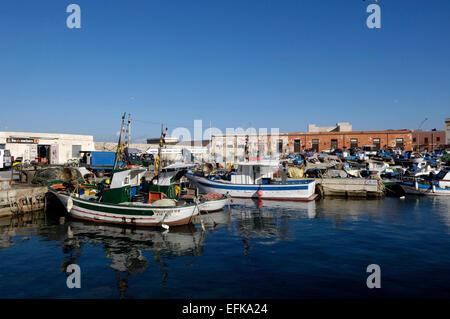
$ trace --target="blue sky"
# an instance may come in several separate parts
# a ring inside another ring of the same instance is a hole
[[[207,127],[211,119],[214,126],[223,130],[227,127],[278,127],[282,131],[306,131],[308,123],[330,125],[344,121],[352,122],[354,130],[415,129],[427,117],[422,129],[443,129],[445,118],[450,116],[450,1],[380,0],[382,29],[368,29],[366,23],[368,1],[356,0],[298,0],[294,1],[242,0],[139,1],[73,0],[1,0],[0,8],[0,130],[92,134],[96,140],[114,140],[123,112],[130,112],[137,121],[133,125],[133,136],[137,139],[159,135],[160,123],[167,123],[170,131],[177,126],[193,127],[193,119],[202,119]],[[82,29],[66,28],[66,8],[71,2],[81,6]]]

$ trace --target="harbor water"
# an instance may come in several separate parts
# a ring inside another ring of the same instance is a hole
[[[61,221],[55,208],[44,214],[30,216],[25,220],[0,220],[0,298],[359,298],[450,297],[450,198],[407,196],[406,199],[390,198],[371,200],[326,199],[307,203],[240,200],[233,200],[231,209],[201,216],[207,231],[202,233],[198,216],[193,225],[165,229],[145,228],[132,229],[118,226],[92,224],[67,218]],[[81,288],[68,289],[66,268],[70,264],[78,264],[81,272]],[[368,276],[367,265],[378,264],[381,271],[381,288],[369,289],[366,283]]]

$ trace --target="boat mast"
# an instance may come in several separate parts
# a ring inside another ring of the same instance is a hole
[[[246,135],[245,142],[245,147],[244,151],[245,155],[245,161],[249,162],[249,135]]]
[[[161,132],[158,150],[157,158],[155,162],[157,167],[155,167],[155,171],[154,173],[158,175],[158,177],[161,169],[161,150],[163,147],[165,143],[165,139],[166,133],[164,132],[164,128],[162,123],[161,126]],[[167,130],[167,126],[165,130],[166,132]]]
[[[124,131],[124,122],[126,113],[124,113],[122,117],[121,129],[120,130],[119,139],[117,148],[115,156],[115,159],[113,171],[115,171],[117,168],[119,160],[122,158],[123,153],[122,134]]]

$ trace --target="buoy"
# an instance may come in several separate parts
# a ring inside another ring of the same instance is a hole
[[[264,194],[264,193],[260,188],[256,193],[256,194],[258,197],[262,197]]]

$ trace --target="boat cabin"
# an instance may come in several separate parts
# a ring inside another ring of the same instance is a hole
[[[104,188],[102,198],[102,202],[112,203],[116,203],[129,202],[133,196],[139,194],[140,181],[147,169],[137,168],[133,168],[131,169],[119,170],[114,172],[111,181],[109,188]]]
[[[194,164],[177,164],[177,163],[165,167],[162,169],[158,176],[157,175],[153,181],[154,186],[155,185],[164,186],[169,186],[180,179],[183,175],[185,175],[189,169],[195,166]]]
[[[435,177],[438,181],[438,183],[439,187],[443,188],[450,189],[450,172],[448,169],[444,169],[440,171]]]
[[[148,186],[148,190],[152,192],[161,192],[170,198],[174,197],[179,194],[175,189],[176,185],[181,178],[183,176],[187,173],[189,169],[195,166],[194,164],[176,164],[178,163],[164,167],[158,175],[153,178]],[[147,186],[144,187],[147,188]]]
[[[273,177],[274,170],[276,170],[279,166],[278,162],[268,161],[266,162],[256,161],[254,162],[248,162],[238,163],[237,173],[231,176],[231,183],[236,184],[268,184]]]

